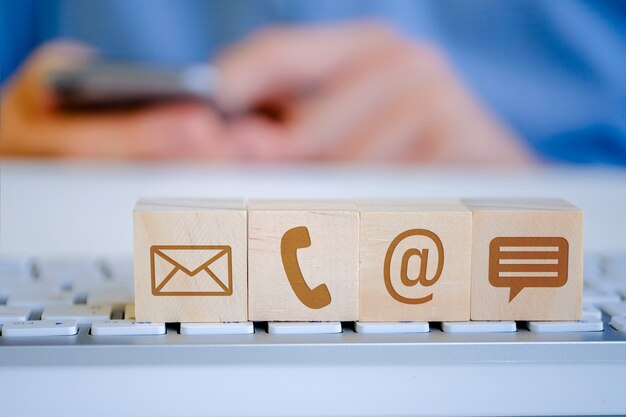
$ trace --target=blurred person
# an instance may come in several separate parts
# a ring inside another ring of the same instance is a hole
[[[543,160],[626,164],[626,86],[624,56],[626,49],[626,10],[619,1],[431,1],[265,1],[79,0],[20,1],[0,0],[0,53],[3,86],[0,113],[0,154],[22,156],[67,156],[123,158],[197,158],[219,160],[249,159],[257,161],[312,160],[385,161],[476,164],[526,165]],[[183,65],[202,61],[215,63],[220,73],[216,102],[231,117],[225,118],[208,106],[190,102],[165,104],[124,112],[78,114],[61,111],[43,81],[49,70],[90,59],[93,50],[107,58],[139,60],[157,65]],[[88,46],[55,42],[57,38],[71,39]]]

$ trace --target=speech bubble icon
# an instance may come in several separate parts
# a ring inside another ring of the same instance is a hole
[[[489,281],[492,286],[510,288],[509,303],[525,288],[555,288],[562,287],[568,280],[568,263],[569,245],[567,239],[560,237],[497,237],[490,242],[489,251]]]

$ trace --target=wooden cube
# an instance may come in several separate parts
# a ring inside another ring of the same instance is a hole
[[[486,199],[482,200],[463,200],[473,211],[471,320],[581,320],[582,310],[583,212],[564,200],[551,199]]]
[[[172,322],[226,322],[247,320],[247,213],[243,200],[159,199],[140,199],[136,205],[134,212],[135,315],[138,321]]]
[[[472,212],[458,200],[423,200],[404,201],[357,201],[360,212],[360,308],[359,321],[371,322],[402,321],[468,321],[470,317],[470,292]]]
[[[355,202],[330,200],[253,200],[248,202],[249,266],[249,316],[252,321],[353,321],[358,318],[359,214]]]

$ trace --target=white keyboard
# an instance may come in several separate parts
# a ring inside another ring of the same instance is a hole
[[[352,323],[150,323],[134,321],[132,259],[40,258],[0,256],[0,387],[5,398],[20,398],[25,387],[35,401],[10,401],[0,404],[0,415],[48,415],[49,410],[65,410],[58,415],[294,415],[384,415],[490,415],[626,414],[626,254],[586,256],[583,321],[574,322]],[[85,404],[89,410],[73,407],[74,402]],[[37,381],[30,380],[32,370],[37,369]]]

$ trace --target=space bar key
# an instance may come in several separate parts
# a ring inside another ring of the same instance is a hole
[[[165,323],[151,322],[141,322],[125,320],[105,320],[103,321],[93,321],[91,328],[91,334],[95,336],[117,336],[146,335],[161,335],[166,333]]]

